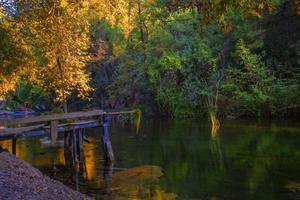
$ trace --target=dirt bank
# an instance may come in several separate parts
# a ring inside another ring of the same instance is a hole
[[[68,200],[72,199],[79,200],[89,200],[92,199],[82,194],[71,189],[59,182],[51,179],[43,174],[38,170],[34,168],[24,161],[9,154],[5,152],[0,152],[0,199],[3,200],[54,200]]]

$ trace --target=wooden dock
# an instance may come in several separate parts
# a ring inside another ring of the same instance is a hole
[[[51,143],[54,144],[57,142],[58,133],[64,133],[64,145],[66,154],[71,156],[74,164],[81,159],[83,143],[84,141],[84,130],[88,128],[98,127],[102,127],[102,143],[105,160],[112,162],[115,160],[109,132],[109,122],[113,115],[130,114],[134,114],[136,111],[110,112],[106,112],[102,110],[93,110],[91,111],[55,114],[36,116],[25,118],[6,120],[0,120],[0,127],[5,127],[0,129],[0,140],[12,140],[12,153],[16,154],[17,139],[39,136],[49,136],[51,139]],[[69,120],[70,122],[65,122]]]

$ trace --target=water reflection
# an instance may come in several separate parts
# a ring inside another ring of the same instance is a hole
[[[205,123],[183,121],[169,122],[146,121],[141,125],[139,135],[135,134],[135,125],[128,123],[113,126],[111,131],[113,145],[117,162],[113,165],[104,162],[102,153],[100,131],[99,129],[88,130],[88,134],[90,143],[85,143],[83,160],[76,171],[69,170],[63,147],[42,146],[38,139],[18,140],[17,154],[52,177],[72,187],[97,199],[177,199],[257,199],[269,200],[286,199],[295,199],[299,194],[298,184],[300,180],[300,130],[298,126],[259,125],[250,123],[242,124],[225,123],[219,132],[215,132]],[[11,149],[10,142],[1,142],[2,147]]]
[[[213,162],[213,166],[217,172],[218,171],[223,172],[224,170],[224,163],[221,146],[220,141],[220,136],[218,130],[215,130],[214,126],[213,128],[212,126],[211,135],[211,140],[210,144],[211,152],[211,161]]]

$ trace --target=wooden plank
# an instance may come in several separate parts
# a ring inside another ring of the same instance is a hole
[[[137,111],[131,110],[133,111],[123,111],[109,112],[105,113],[108,115],[114,115],[127,114],[132,114],[136,112]]]
[[[16,128],[8,128],[0,129],[0,135],[1,137],[5,136],[9,136],[9,135],[13,136],[19,134],[23,134],[23,133],[32,131],[36,129],[42,128],[42,127],[46,125],[44,124],[40,124],[38,125],[26,127]]]
[[[92,110],[94,111],[80,112],[67,113],[57,114],[45,115],[29,117],[27,118],[23,118],[7,120],[1,120],[0,122],[0,126],[3,125],[1,126],[13,125],[31,123],[41,122],[50,121],[61,120],[74,118],[87,117],[99,116],[105,114],[107,114],[102,110]]]
[[[5,119],[0,121],[0,126],[16,125],[29,123],[33,123],[50,121],[61,120],[74,118],[89,117],[105,115],[113,115],[128,114],[132,114],[136,112],[134,111],[130,111],[110,112],[105,112],[102,110],[91,110],[93,111],[79,112],[66,113],[56,114],[44,115],[38,116],[34,116],[26,118],[10,119]]]
[[[48,129],[44,129],[44,126],[41,127],[25,133],[20,133],[16,135],[14,134],[6,134],[4,135],[0,134],[0,141],[12,139],[13,137],[22,138],[26,138],[38,136],[49,136],[50,133],[49,126]],[[83,128],[81,129],[88,128],[92,128],[97,127],[101,125],[100,121],[99,120],[97,121],[86,124],[78,125],[75,126],[78,128]],[[58,126],[57,131],[60,132],[70,131],[74,130],[75,125],[66,125],[62,127]],[[5,129],[0,129],[0,130],[4,130]]]
[[[84,125],[92,123],[95,123],[99,121],[95,120],[91,120],[89,121],[79,121],[67,124],[67,125],[71,125],[76,126]]]
[[[58,124],[57,128],[68,126],[70,124],[65,123],[63,124]],[[48,126],[44,126],[43,129],[51,129],[51,125],[46,125]]]

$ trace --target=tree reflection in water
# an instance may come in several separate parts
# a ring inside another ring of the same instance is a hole
[[[136,134],[136,126],[130,123],[111,127],[112,140],[117,161],[114,166],[108,166],[103,159],[99,129],[89,130],[89,143],[84,144],[84,161],[79,163],[78,174],[66,167],[63,147],[41,146],[38,139],[18,140],[17,155],[35,166],[51,177],[60,181],[76,189],[76,185],[81,192],[100,199],[177,199],[225,199],[250,200],[254,199],[273,200],[288,199],[290,194],[299,195],[299,177],[300,153],[299,149],[300,129],[296,126],[290,126],[260,125],[256,123],[223,123],[219,133],[212,131],[207,122],[203,124],[186,121],[178,121],[174,122],[162,121],[157,122],[145,121],[140,128],[140,134]],[[0,142],[3,148],[10,148],[10,144]]]

